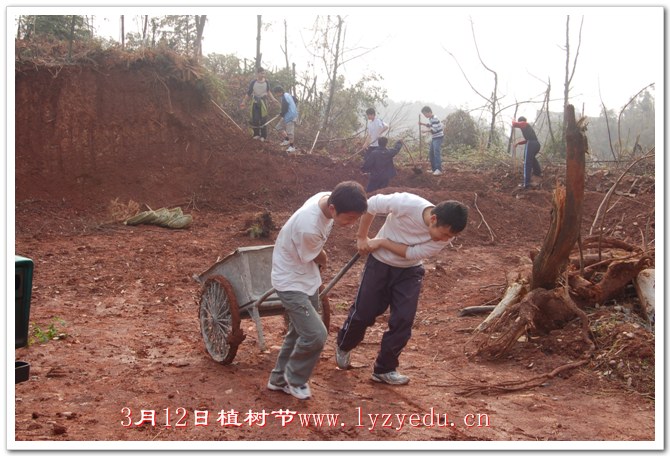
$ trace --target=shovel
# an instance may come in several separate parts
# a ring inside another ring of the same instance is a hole
[[[413,172],[418,175],[419,173],[420,175],[423,171],[418,167],[417,167],[413,157],[410,152],[409,147],[403,141],[403,146],[405,147],[406,151],[410,158],[413,166]]]
[[[260,128],[264,127],[268,125],[279,117],[279,115],[276,115],[271,119],[258,127],[259,128]]]

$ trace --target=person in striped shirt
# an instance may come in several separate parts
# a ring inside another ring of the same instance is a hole
[[[441,175],[442,171],[441,146],[444,139],[444,130],[441,121],[432,113],[432,109],[428,106],[424,106],[421,111],[424,116],[428,119],[428,123],[419,122],[420,125],[430,128],[430,131],[432,135],[432,139],[429,151],[429,157],[433,175]]]

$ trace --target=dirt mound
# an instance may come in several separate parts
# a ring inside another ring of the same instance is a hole
[[[264,388],[282,339],[282,317],[269,317],[262,322],[268,351],[259,352],[256,327],[247,319],[241,327],[248,336],[231,366],[214,363],[204,350],[197,317],[200,287],[191,279],[239,246],[272,244],[278,228],[307,197],[347,179],[366,183],[356,160],[345,161],[348,152],[286,154],[271,137],[269,143],[256,142],[225,118],[197,85],[167,76],[150,64],[91,66],[22,65],[16,71],[16,252],[36,260],[30,346],[17,351],[17,358],[31,362],[31,380],[16,386],[15,440],[295,440],[398,440],[654,440],[653,334],[629,311],[635,298],[629,290],[619,298],[618,309],[602,307],[591,316],[599,351],[590,365],[551,380],[541,388],[507,395],[465,397],[458,394],[464,385],[516,379],[551,370],[580,356],[579,325],[573,322],[565,330],[519,342],[505,362],[472,361],[462,351],[480,316],[457,317],[459,308],[496,301],[504,288],[506,271],[529,266],[529,251],[539,247],[549,223],[553,187],[563,171],[547,164],[541,189],[519,193],[520,170],[500,164],[485,170],[468,168],[445,153],[443,176],[414,172],[408,164],[399,163],[400,173],[383,192],[410,191],[434,201],[457,199],[471,207],[468,228],[444,252],[426,263],[426,275],[413,336],[402,357],[401,367],[413,380],[405,389],[380,386],[369,381],[370,368],[387,321],[383,316],[352,356],[359,368],[344,372],[335,369],[332,332],[312,382],[314,399],[305,404]],[[638,246],[653,240],[654,182],[639,178],[618,195],[607,213],[606,233]],[[187,230],[171,230],[154,226],[126,226],[118,222],[125,212],[179,206],[194,219]],[[330,292],[333,328],[342,324],[358,284],[362,261]],[[424,413],[449,413],[443,426],[372,426],[367,414]],[[354,252],[353,230],[334,230],[327,246],[330,262],[323,279],[328,281]],[[600,203],[615,175],[591,174],[585,195],[584,232],[588,231]],[[337,426],[282,424],[275,415],[282,409],[315,414],[338,414]],[[246,411],[268,412],[268,426],[242,420]],[[240,412],[240,426],[216,422],[218,412]],[[141,422],[139,413],[150,409],[159,413],[158,423]],[[196,412],[210,411],[208,425],[195,425]],[[249,235],[256,221],[265,221],[262,237]],[[40,342],[34,334],[57,333],[57,339]],[[474,417],[493,420],[485,425],[471,425]]]

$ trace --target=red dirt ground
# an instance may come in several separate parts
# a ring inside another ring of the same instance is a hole
[[[654,441],[657,436],[654,394],[654,336],[630,310],[637,299],[629,291],[610,305],[587,311],[598,348],[590,363],[547,381],[542,387],[507,393],[461,395],[465,387],[532,378],[579,358],[583,351],[577,321],[558,331],[519,342],[502,362],[471,359],[464,354],[472,330],[484,316],[458,317],[463,307],[497,302],[505,287],[505,273],[529,265],[529,252],[539,247],[549,224],[553,185],[563,171],[548,165],[542,189],[514,195],[520,176],[506,165],[491,164],[488,170],[472,170],[445,155],[445,175],[416,174],[406,165],[387,191],[411,191],[435,201],[457,199],[471,207],[468,228],[446,250],[426,263],[427,271],[412,338],[402,355],[400,370],[412,378],[405,387],[381,386],[369,378],[386,319],[381,317],[352,357],[359,368],[341,372],[334,367],[335,330],[341,325],[355,293],[362,265],[360,261],[331,291],[331,333],[311,382],[313,398],[303,402],[264,387],[282,341],[282,316],[262,318],[268,350],[260,353],[252,320],[241,321],[246,336],[232,365],[219,365],[205,352],[198,319],[199,286],[192,278],[238,247],[273,243],[277,230],[267,239],[251,239],[244,231],[259,212],[269,211],[278,228],[309,195],[350,179],[366,182],[358,163],[320,154],[306,154],[311,138],[298,143],[303,153],[288,157],[273,138],[265,145],[247,138],[191,86],[170,79],[164,85],[151,67],[42,67],[27,64],[16,71],[15,252],[35,261],[30,333],[53,326],[62,337],[15,350],[17,359],[31,363],[30,381],[15,385],[15,441],[30,446],[30,442],[141,441],[239,441],[210,448],[253,449],[251,442],[282,441],[291,448],[310,449],[304,442],[353,441],[332,448],[376,448],[384,442],[438,441],[438,447],[421,444],[420,448],[456,448],[450,441],[469,442],[473,448],[504,448],[485,441],[586,441],[598,443],[604,441]],[[635,196],[618,196],[605,222],[609,235],[639,246],[654,205],[654,180],[640,179]],[[114,209],[132,201],[153,209],[178,206],[194,217],[190,229],[174,230],[149,225],[127,226],[114,219]],[[334,229],[326,247],[331,262],[323,277],[327,282],[355,252],[354,229]],[[587,233],[603,196],[618,174],[594,171],[588,179],[582,232]],[[282,427],[280,413],[339,414],[337,425],[301,425],[298,418]],[[371,422],[368,414],[427,414],[432,410],[440,416],[432,423]],[[240,426],[224,426],[215,420],[219,411],[238,411]],[[268,413],[265,426],[243,421],[249,412]],[[156,424],[137,424],[143,411],[156,411]]]

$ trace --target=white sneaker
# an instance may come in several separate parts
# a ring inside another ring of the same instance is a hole
[[[265,138],[261,137],[260,136],[260,141],[263,142],[266,140]]]
[[[260,136],[256,135],[255,137],[254,135],[252,139],[256,140],[260,139]]]
[[[286,387],[284,387],[283,391],[293,396],[298,399],[302,400],[311,399],[311,391],[309,385],[306,383],[300,386],[293,386],[287,381]]]
[[[287,148],[286,152],[294,152],[296,151],[295,147],[291,146],[288,148]]]
[[[288,140],[285,140],[281,142],[280,145],[282,146],[286,146],[290,144]]]
[[[436,176],[440,175],[442,174],[441,170],[437,169],[435,170],[434,170],[432,174]]]

